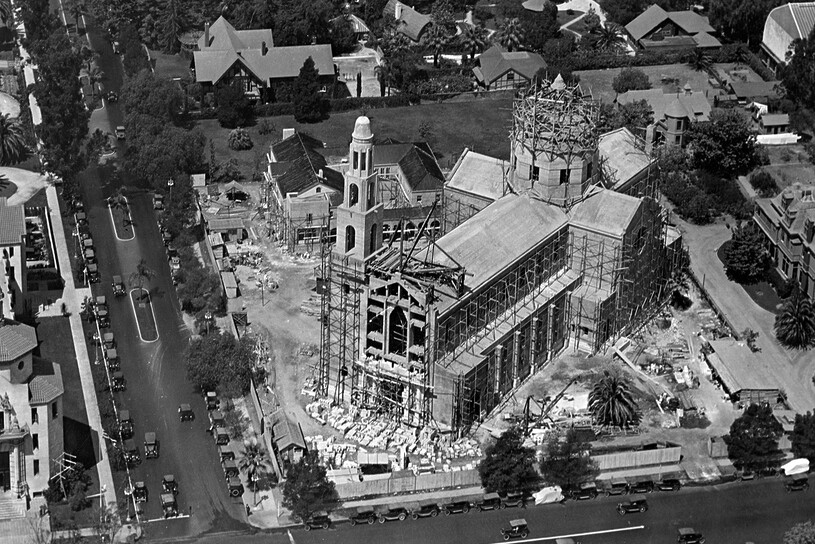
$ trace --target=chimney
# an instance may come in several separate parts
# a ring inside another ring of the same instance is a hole
[[[262,56],[265,56],[267,54],[268,50],[267,44],[264,40],[261,45],[261,52]]]
[[[295,128],[284,128],[283,131],[282,136],[282,140],[286,140],[290,137],[294,136],[295,132]]]
[[[395,12],[394,16],[396,20],[400,20],[402,13],[402,5],[398,0],[395,4]]]
[[[325,179],[324,172],[322,168],[320,168],[318,172],[318,177],[321,179]]]
[[[205,47],[209,47],[210,45],[210,26],[208,22],[205,23],[204,32],[204,43]]]

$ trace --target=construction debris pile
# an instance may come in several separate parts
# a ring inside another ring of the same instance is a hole
[[[476,441],[468,438],[459,439],[451,443],[448,438],[428,427],[421,429],[411,428],[369,410],[353,407],[331,406],[330,400],[321,398],[307,405],[305,410],[314,419],[339,431],[349,443],[337,443],[331,438],[325,439],[321,436],[308,437],[312,446],[329,468],[355,468],[357,454],[372,451],[387,452],[395,466],[401,468],[412,468],[415,472],[426,471],[450,471],[475,468],[483,453]]]

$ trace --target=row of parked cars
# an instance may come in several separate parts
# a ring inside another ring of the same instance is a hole
[[[222,467],[228,491],[231,497],[240,497],[244,491],[234,453],[228,446],[230,440],[223,414],[220,410],[221,406],[225,409],[230,400],[221,401],[215,392],[209,391],[204,394],[210,425],[207,431],[212,434],[214,442],[218,448]]]
[[[614,478],[606,484],[600,487],[594,482],[585,482],[568,491],[568,496],[575,500],[579,500],[594,499],[601,494],[608,496],[617,495],[650,493],[656,490],[665,491],[678,491],[682,486],[680,479],[664,479],[657,482],[647,479],[643,479],[632,482],[630,482],[623,478]]]

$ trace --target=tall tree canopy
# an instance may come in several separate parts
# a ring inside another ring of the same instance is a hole
[[[618,93],[624,93],[630,90],[645,90],[651,88],[651,83],[646,73],[639,69],[635,68],[623,68],[617,76],[613,79],[612,84],[613,89]]]
[[[793,431],[790,437],[792,447],[792,451],[796,458],[805,458],[809,459],[811,463],[815,463],[815,415],[809,411],[805,414],[796,414]]]
[[[781,69],[781,78],[787,97],[810,109],[815,109],[815,71],[813,67],[815,63],[815,26],[807,38],[794,41],[792,45],[792,56],[788,64]]]
[[[312,123],[320,121],[324,116],[326,112],[326,102],[323,98],[320,92],[319,75],[312,57],[309,56],[301,67],[300,72],[294,83],[293,100],[295,112],[295,121]]]
[[[744,413],[731,424],[730,433],[724,438],[728,448],[728,456],[737,468],[742,468],[750,470],[761,470],[777,462],[780,457],[780,452],[778,448],[778,441],[784,431],[781,424],[775,417],[771,406],[752,404],[745,409]]]
[[[558,485],[565,490],[572,488],[585,481],[592,480],[599,474],[598,466],[587,453],[590,445],[581,440],[575,429],[568,429],[565,440],[561,441],[558,436],[554,436],[547,444],[544,457],[540,464],[540,468],[544,480],[551,484]]]
[[[229,333],[213,333],[192,340],[185,354],[185,364],[188,378],[195,386],[204,391],[217,389],[225,395],[230,397],[241,396],[249,391],[249,384],[255,360],[253,339],[248,336],[244,336],[239,340]]]
[[[733,228],[731,242],[724,252],[725,270],[729,279],[742,283],[753,283],[761,281],[766,277],[770,264],[770,255],[766,248],[764,235],[754,222],[750,221]]]
[[[321,465],[315,451],[311,451],[294,464],[288,467],[287,477],[283,487],[283,505],[290,510],[299,520],[306,521],[313,513],[324,510],[329,510],[338,499],[334,484],[327,479],[325,466]]]
[[[807,521],[793,525],[789,530],[785,532],[784,537],[783,544],[815,544],[815,524],[811,521]]]
[[[540,476],[534,466],[535,458],[535,450],[523,446],[523,437],[517,429],[508,429],[497,440],[494,444],[488,447],[478,469],[482,484],[488,492],[497,492],[503,494],[513,491],[531,489],[540,481]]]
[[[761,162],[756,141],[756,135],[746,118],[739,111],[715,109],[710,116],[710,122],[692,122],[687,134],[693,150],[694,165],[713,173],[718,173],[724,176],[731,177],[738,173],[750,171]]]
[[[330,43],[330,20],[333,14],[332,5],[326,0],[278,0],[278,6],[274,29],[274,40],[276,46],[306,45],[313,43]]]
[[[745,42],[755,49],[761,41],[764,25],[769,12],[774,8],[784,3],[784,0],[710,0],[709,17],[711,25],[719,31],[723,37],[732,42]]]
[[[777,339],[785,346],[794,349],[808,349],[815,346],[815,310],[809,298],[796,285],[791,296],[785,302],[780,311],[776,316],[774,327]]]
[[[606,372],[594,385],[588,396],[589,409],[599,424],[605,426],[626,427],[637,424],[639,420],[638,406],[633,397],[633,393],[629,382],[621,375]]]

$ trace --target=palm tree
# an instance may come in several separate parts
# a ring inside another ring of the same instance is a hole
[[[702,49],[697,48],[694,51],[693,55],[688,63],[690,67],[697,71],[707,71],[710,67],[712,63],[712,58]]]
[[[422,35],[421,42],[432,52],[433,56],[434,67],[438,68],[438,61],[441,53],[450,41],[450,37],[445,27],[439,24],[434,24]]]
[[[796,286],[792,294],[784,304],[780,312],[776,317],[774,329],[779,342],[787,347],[795,349],[807,349],[815,345],[815,313],[811,301]]]
[[[85,0],[71,0],[68,4],[66,11],[74,18],[77,28],[79,28],[79,24],[82,16],[88,14],[87,6],[86,5]]]
[[[380,94],[384,97],[387,91],[388,96],[390,96],[390,91],[389,82],[391,74],[391,69],[387,59],[383,58],[382,63],[374,67],[374,74],[375,74],[380,86]]]
[[[87,74],[91,88],[91,93],[92,97],[95,96],[95,91],[99,82],[100,83],[105,77],[104,72],[95,64],[91,64]]]
[[[13,13],[11,5],[10,0],[0,0],[0,17],[6,25],[11,28],[12,24]]]
[[[499,43],[510,52],[520,48],[523,42],[524,34],[523,28],[518,18],[511,18],[503,21],[500,26],[498,36]]]
[[[592,30],[593,44],[594,48],[601,51],[617,52],[623,48],[626,41],[624,35],[620,26],[613,23],[607,23],[605,26],[599,25]]]
[[[8,114],[2,114],[0,117],[0,165],[5,166],[16,164],[26,159],[30,152],[29,148],[27,144],[23,128],[20,124],[10,119]]]
[[[255,436],[249,439],[245,439],[243,443],[244,446],[238,464],[240,470],[245,471],[248,479],[252,484],[256,503],[257,484],[260,478],[267,472],[270,461],[266,451],[257,440]]]
[[[119,189],[116,194],[108,198],[107,202],[109,207],[113,210],[117,210],[123,213],[123,224],[126,225],[129,213],[128,201]]]
[[[138,288],[142,293],[142,299],[144,296],[144,291],[143,286],[145,282],[150,282],[157,274],[147,266],[146,260],[143,257],[138,263],[135,270],[130,277],[131,282],[138,284]]]
[[[618,375],[613,375],[606,371],[603,376],[593,387],[588,397],[589,409],[599,424],[605,426],[612,426],[625,427],[638,422],[639,417],[637,405],[633,398],[629,383],[622,377]]]
[[[467,25],[459,38],[460,43],[464,50],[469,52],[471,60],[474,59],[476,54],[482,52],[488,43],[486,35],[486,30],[480,23],[476,26]]]

